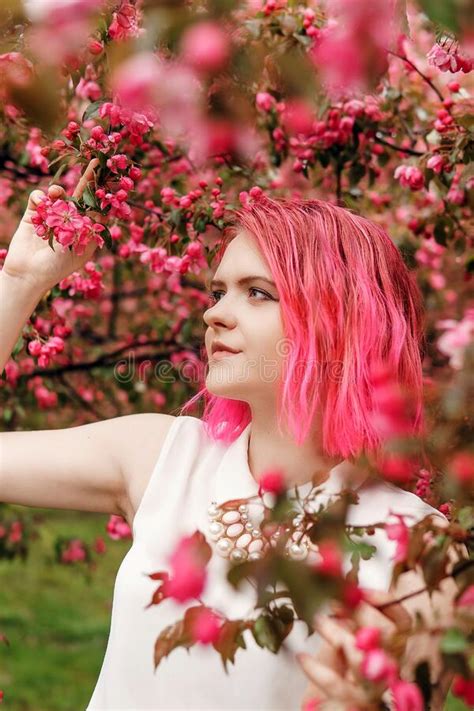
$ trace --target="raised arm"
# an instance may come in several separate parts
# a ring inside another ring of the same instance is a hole
[[[81,510],[122,515],[131,523],[167,431],[174,417],[153,413],[126,416],[66,429],[0,433],[0,502],[32,506]],[[0,278],[0,370],[1,374],[24,324],[44,294],[64,277],[81,267],[92,255],[96,248],[95,244],[89,244],[83,256],[77,256],[56,242],[54,250],[35,233],[31,220],[35,205],[44,193],[35,190],[30,196],[27,209],[11,242]],[[74,196],[80,197],[88,181],[93,179],[97,161],[92,161],[78,183]],[[53,199],[65,196],[61,186],[50,186],[48,194]]]

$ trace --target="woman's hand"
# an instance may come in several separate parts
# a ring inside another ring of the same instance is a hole
[[[36,206],[46,194],[40,190],[34,190],[29,197],[28,204],[20,223],[10,243],[2,271],[5,275],[20,279],[31,286],[32,290],[43,293],[52,287],[73,272],[79,269],[92,257],[97,246],[93,241],[88,244],[83,254],[79,256],[54,240],[54,252],[47,241],[38,236],[31,221]],[[95,175],[94,171],[100,161],[93,159],[89,164],[74,190],[73,197],[80,198],[89,182],[94,179]],[[48,189],[48,196],[53,200],[64,198],[66,193],[63,188],[57,185],[51,185]]]
[[[393,601],[392,595],[375,591],[366,591],[366,600],[360,603],[351,618],[320,614],[315,616],[314,623],[315,630],[322,638],[321,648],[315,656],[304,654],[297,655],[301,666],[311,682],[304,696],[303,704],[311,698],[315,698],[323,702],[331,701],[330,709],[363,709],[367,711],[379,708],[373,695],[373,685],[364,685],[364,676],[362,669],[364,654],[358,647],[355,631],[360,628],[377,628],[380,632],[380,643],[383,645],[394,638],[397,632],[407,632],[411,626],[411,617],[401,604],[394,604],[380,610],[375,606]],[[381,655],[377,661],[382,665],[385,659]],[[385,661],[390,665],[390,659],[388,655]],[[383,690],[383,683],[377,690]]]
[[[299,661],[310,682],[301,704],[313,698],[320,699],[322,707],[336,711],[377,709],[371,697],[371,685],[365,685],[362,665],[365,654],[356,644],[356,631],[362,627],[380,629],[381,646],[394,652],[403,650],[401,667],[397,670],[400,678],[406,681],[414,681],[416,667],[423,662],[428,662],[431,671],[432,693],[431,704],[433,709],[442,708],[452,679],[452,672],[442,672],[443,667],[439,643],[444,631],[453,625],[454,600],[457,593],[457,587],[453,579],[449,577],[441,581],[439,588],[430,595],[425,591],[425,583],[420,575],[412,570],[400,576],[389,593],[365,590],[366,600],[357,607],[350,619],[318,614],[314,621],[315,630],[322,636],[322,644],[316,655],[303,654],[297,655]],[[413,625],[416,619],[423,620],[423,626],[414,630]],[[391,698],[388,690],[382,698],[387,701]],[[379,656],[375,661],[383,666],[383,658]],[[404,603],[392,602],[402,598]],[[391,662],[389,653],[385,661]]]

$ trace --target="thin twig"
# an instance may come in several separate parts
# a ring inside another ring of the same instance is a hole
[[[88,371],[94,368],[106,367],[110,367],[115,364],[115,359],[124,352],[150,345],[172,345],[176,347],[163,353],[156,353],[145,356],[151,359],[158,360],[166,358],[178,350],[182,350],[183,346],[174,341],[151,340],[143,343],[138,343],[128,344],[110,353],[105,353],[93,361],[78,363],[72,363],[54,368],[45,369],[37,368],[30,373],[20,374],[19,381],[23,382],[38,375],[45,377],[55,377],[63,373],[70,372]],[[136,362],[140,362],[146,357],[142,354],[139,356],[134,356]]]
[[[441,93],[429,78],[422,72],[416,66],[412,61],[405,57],[397,53],[387,49],[388,53],[404,61],[412,67],[414,71],[416,71],[423,79],[432,89],[437,95],[441,102],[444,100]]]
[[[390,148],[410,155],[421,156],[425,155],[423,152],[417,151],[413,149],[407,148],[392,144],[379,137],[375,136],[374,141]]]

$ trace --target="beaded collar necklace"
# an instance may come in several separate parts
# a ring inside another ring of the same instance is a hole
[[[341,470],[341,463],[330,470],[326,480],[315,486],[311,480],[301,485],[289,487],[289,497],[293,502],[294,514],[288,522],[279,525],[268,521],[267,514],[275,499],[272,493],[257,494],[258,484],[251,473],[248,464],[248,452],[250,437],[250,423],[229,447],[226,464],[218,474],[222,476],[233,476],[236,468],[242,475],[242,485],[230,493],[241,493],[247,489],[251,491],[251,495],[224,500],[223,494],[213,498],[207,510],[208,520],[208,536],[214,543],[215,549],[219,555],[235,563],[262,558],[270,546],[275,547],[280,540],[285,540],[285,554],[294,560],[306,560],[314,563],[318,558],[317,547],[304,532],[304,514],[318,510],[319,506],[327,503],[344,488],[346,480]],[[294,489],[295,496],[290,495]]]

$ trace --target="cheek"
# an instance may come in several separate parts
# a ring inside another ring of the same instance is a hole
[[[273,324],[270,320],[259,324],[259,327],[255,329],[253,341],[256,351],[268,358],[279,360],[285,353],[287,349],[285,337],[279,319],[274,319]]]

